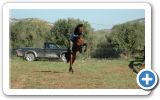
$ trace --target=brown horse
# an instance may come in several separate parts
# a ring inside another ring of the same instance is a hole
[[[73,74],[74,71],[72,67],[74,62],[75,62],[76,56],[76,54],[79,50],[80,54],[83,50],[81,49],[85,48],[84,51],[85,53],[86,49],[86,45],[87,46],[85,42],[84,44],[84,40],[83,35],[80,35],[78,38],[77,37],[73,43],[72,53],[68,47],[68,50],[66,54],[67,63],[70,63],[69,72],[72,72]]]

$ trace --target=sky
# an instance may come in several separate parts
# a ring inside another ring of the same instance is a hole
[[[123,23],[129,21],[145,17],[145,10],[143,9],[14,9],[10,10],[10,18],[22,19],[23,18],[38,18],[47,21],[51,23],[53,23],[59,19],[76,18],[76,19],[78,18],[81,20],[88,21],[95,30],[104,29],[111,29],[114,25]]]

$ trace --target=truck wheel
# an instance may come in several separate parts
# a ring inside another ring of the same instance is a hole
[[[65,55],[65,53],[61,54],[61,57],[62,61],[66,62],[67,61]]]
[[[29,61],[34,61],[35,59],[35,57],[33,53],[27,53],[25,57],[26,60]]]

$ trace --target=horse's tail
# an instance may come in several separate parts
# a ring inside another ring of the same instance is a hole
[[[66,53],[65,54],[65,58],[66,56],[67,64],[70,60],[70,55],[71,53],[69,47]]]

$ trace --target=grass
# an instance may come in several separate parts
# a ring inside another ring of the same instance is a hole
[[[70,65],[63,62],[57,61],[40,61],[28,62],[23,60],[19,58],[13,58],[15,59],[11,59],[10,68],[10,88],[15,89],[15,88],[22,89],[78,89],[103,89],[101,88],[110,89],[134,89],[138,88],[138,86],[136,82],[136,74],[131,71],[128,67],[129,62],[126,60],[120,60],[122,59],[116,60],[99,60],[95,59],[79,60],[76,61],[73,67],[75,72],[74,73],[74,74],[68,72],[69,66]]]

